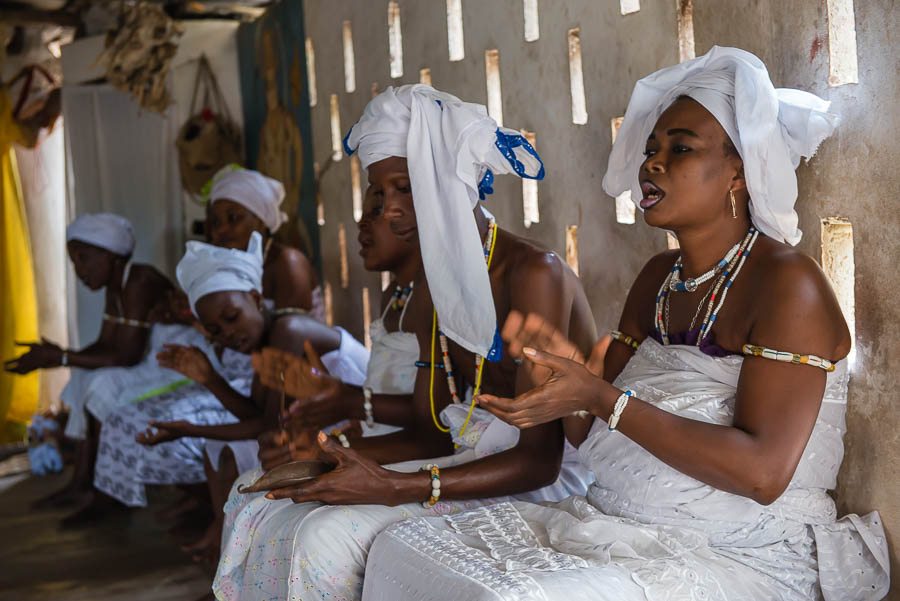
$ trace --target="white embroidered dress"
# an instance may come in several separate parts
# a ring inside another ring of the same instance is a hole
[[[852,514],[837,521],[835,505],[826,491],[833,489],[843,454],[848,375],[843,361],[830,375],[816,426],[787,491],[769,507],[711,487],[669,467],[622,434],[611,431],[598,419],[579,452],[598,478],[585,497],[573,497],[551,507],[518,502],[504,503],[445,518],[413,519],[391,527],[377,538],[368,557],[364,597],[365,601],[437,600],[694,601],[812,600],[847,601],[882,599],[889,587],[889,569],[883,528],[876,512],[862,518]],[[672,413],[710,423],[731,424],[742,357],[709,357],[692,346],[663,346],[648,338],[615,382],[618,388],[632,388],[640,398]]]
[[[360,599],[368,549],[378,533],[391,524],[413,517],[447,515],[514,498],[510,497],[464,501],[441,501],[432,508],[423,508],[421,502],[392,507],[378,505],[324,506],[318,503],[293,504],[290,500],[269,501],[262,494],[244,495],[236,493],[237,486],[251,483],[262,471],[244,473],[237,481],[226,504],[222,554],[213,588],[218,600],[237,600],[284,599],[341,601]],[[378,394],[413,394],[419,350],[415,334],[400,332],[387,333],[379,319],[370,326],[373,346],[366,383]],[[426,462],[436,463],[443,468],[461,464],[515,446],[519,432],[480,410],[464,436],[457,436],[467,409],[457,405],[448,407],[442,414],[443,422],[450,424],[462,451],[450,457],[411,461],[384,467],[403,472],[415,472]],[[574,449],[568,446],[558,480],[552,485],[516,497],[533,501],[556,500],[584,491],[591,479],[587,470],[580,462]]]

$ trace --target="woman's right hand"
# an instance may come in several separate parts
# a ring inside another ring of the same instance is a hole
[[[145,431],[139,433],[135,436],[135,440],[142,445],[150,446],[154,446],[158,444],[175,440],[188,435],[192,424],[183,420],[167,422],[151,421]]]
[[[216,374],[215,370],[207,356],[198,347],[168,344],[157,354],[157,361],[160,366],[177,371],[201,385],[208,385]]]
[[[305,398],[314,396],[335,386],[326,369],[311,344],[306,340],[304,347],[306,358],[272,347],[267,347],[252,356],[253,367],[265,387],[278,391],[283,390],[289,396],[297,398]]]

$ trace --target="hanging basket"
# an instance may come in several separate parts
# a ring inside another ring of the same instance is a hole
[[[242,144],[240,128],[235,123],[231,116],[207,57],[203,54],[199,61],[198,70],[190,107],[191,116],[181,127],[176,144],[178,151],[182,184],[185,190],[196,196],[200,195],[204,186],[219,169],[230,163],[242,163]]]

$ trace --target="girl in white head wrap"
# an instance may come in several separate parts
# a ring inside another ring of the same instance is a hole
[[[132,225],[127,219],[112,213],[94,213],[78,216],[66,229],[66,241],[78,241],[110,251],[114,254],[126,257],[130,257],[134,250],[135,242]]]
[[[478,203],[488,193],[495,174],[513,173],[523,178],[540,179],[544,177],[543,164],[534,149],[517,131],[499,127],[482,105],[468,103],[424,84],[389,87],[368,104],[361,118],[351,129],[343,141],[348,155],[357,152],[363,168],[391,156],[407,158],[418,229],[426,235],[420,236],[421,252],[431,294],[444,334],[469,351],[486,357],[495,343],[496,316],[481,240],[472,212]]]
[[[196,241],[188,241],[184,256],[179,263],[176,270],[177,279],[188,296],[192,311],[197,315],[196,304],[199,299],[209,294],[222,291],[262,292],[262,273],[263,269],[262,246],[262,237],[257,231],[251,235],[250,243],[246,251],[223,248]]]
[[[659,117],[678,97],[687,96],[698,102],[712,114],[723,128],[743,161],[744,174],[751,199],[750,210],[752,221],[760,231],[776,240],[796,245],[801,237],[794,205],[798,194],[795,172],[801,157],[812,157],[821,142],[831,134],[839,121],[836,115],[828,112],[830,103],[810,93],[793,89],[775,89],[765,66],[754,54],[738,49],[715,46],[704,56],[656,72],[637,82],[609,159],[608,170],[603,180],[603,188],[614,197],[630,189],[634,203],[639,203],[643,195],[638,180],[638,170],[642,162],[647,139]]]

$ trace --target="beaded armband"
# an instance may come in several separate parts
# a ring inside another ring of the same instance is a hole
[[[422,467],[422,471],[426,471],[430,472],[431,484],[431,494],[428,500],[422,503],[424,508],[430,508],[437,504],[441,495],[441,491],[440,468],[434,464],[427,464]]]
[[[343,448],[350,448],[350,444],[349,440],[345,434],[340,430],[336,429],[332,431],[332,435],[338,440]]]
[[[363,387],[364,402],[363,407],[365,415],[365,422],[368,427],[372,428],[374,424],[374,420],[372,398],[372,389],[368,387]]]
[[[802,364],[820,368],[828,372],[832,372],[836,369],[834,363],[826,359],[813,355],[803,355],[794,353],[779,351],[756,345],[746,344],[741,348],[744,354],[750,356],[760,357],[781,362],[796,364]]]
[[[639,344],[634,338],[621,332],[617,330],[610,331],[611,338],[616,341],[626,345],[630,347],[633,351],[637,351]]]

